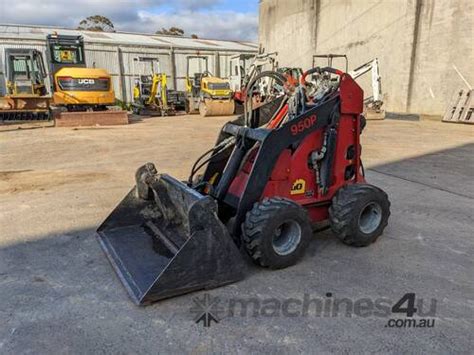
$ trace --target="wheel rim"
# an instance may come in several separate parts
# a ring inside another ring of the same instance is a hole
[[[295,221],[286,221],[278,226],[275,230],[272,241],[272,245],[275,252],[279,255],[285,256],[290,254],[295,251],[298,246],[300,242],[302,233],[300,225]]]
[[[371,202],[366,205],[362,210],[359,217],[359,228],[362,232],[366,234],[370,234],[374,232],[379,226],[381,222],[382,218],[382,209],[380,205],[375,202]]]

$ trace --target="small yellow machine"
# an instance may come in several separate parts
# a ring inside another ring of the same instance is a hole
[[[75,36],[52,34],[47,36],[47,52],[48,52],[53,91],[53,99],[54,105],[66,107],[68,111],[79,111],[92,110],[97,111],[106,110],[108,106],[115,104],[115,95],[110,75],[105,69],[87,68],[84,53],[84,44],[82,36]]]
[[[169,90],[167,83],[167,75],[161,72],[158,58],[139,57],[134,59],[135,64],[139,65],[143,69],[147,69],[142,65],[149,66],[146,75],[137,74],[135,78],[133,97],[134,101],[132,105],[135,114],[150,115],[159,115],[164,116],[175,115],[177,109],[184,106],[182,97],[185,93],[180,93],[174,90]]]
[[[133,93],[134,99],[133,109],[136,114],[144,114],[157,113],[162,116],[174,114],[168,105],[167,94],[167,87],[166,89],[167,81],[166,74],[162,73],[141,76],[135,80],[135,85]]]
[[[187,95],[185,108],[187,113],[195,113],[199,112],[201,116],[223,116],[232,115],[235,109],[235,105],[230,87],[229,81],[213,76],[208,70],[208,58],[205,56],[187,56],[187,66],[186,89]]]
[[[38,50],[30,49],[7,48],[5,51],[5,81],[5,91],[0,93],[0,121],[17,121],[46,120],[50,118],[49,111],[49,107],[51,99],[45,84],[46,72],[44,66],[42,54]]]

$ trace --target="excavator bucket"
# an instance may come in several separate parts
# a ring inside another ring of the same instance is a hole
[[[140,306],[159,300],[202,289],[208,289],[235,282],[243,278],[246,267],[238,249],[226,228],[217,216],[217,205],[211,197],[202,195],[181,182],[166,174],[157,174],[154,164],[148,163],[137,170],[136,176],[137,184],[98,229],[98,238],[105,253],[134,302]]]

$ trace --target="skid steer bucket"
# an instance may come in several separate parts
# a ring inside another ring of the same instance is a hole
[[[136,304],[143,305],[158,300],[202,289],[208,289],[238,281],[244,277],[245,265],[238,250],[227,229],[217,217],[217,206],[212,198],[202,195],[179,181],[166,174],[157,174],[154,165],[149,163],[138,169],[136,176],[137,184],[98,229],[98,238],[103,249],[125,287]]]

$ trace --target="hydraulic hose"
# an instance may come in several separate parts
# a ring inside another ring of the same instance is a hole
[[[188,185],[192,185],[192,180],[196,172],[198,171],[213,158],[220,154],[234,143],[235,139],[234,137],[229,137],[224,140],[217,145],[211,149],[202,154],[195,162],[192,167],[190,175],[188,179]],[[215,152],[213,154],[203,161],[202,161],[205,157],[211,153],[211,152]]]

